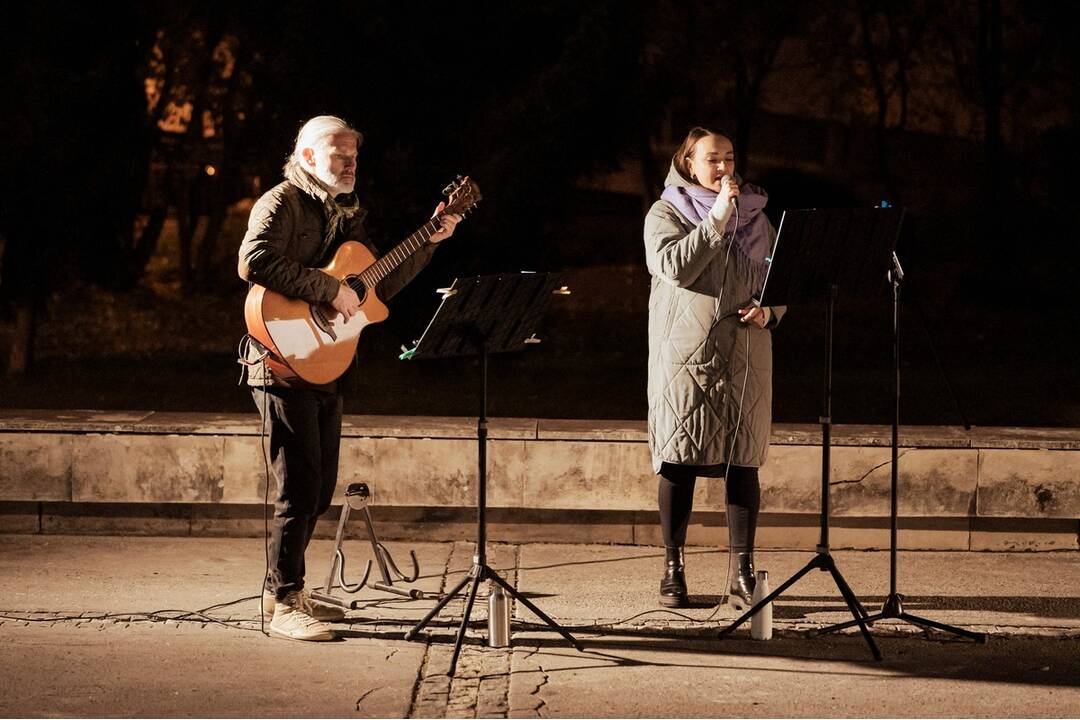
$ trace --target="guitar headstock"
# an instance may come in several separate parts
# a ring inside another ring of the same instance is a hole
[[[459,176],[441,192],[448,198],[443,213],[466,215],[473,210],[482,198],[479,188],[468,176]]]

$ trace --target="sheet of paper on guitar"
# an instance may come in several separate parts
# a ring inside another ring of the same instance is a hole
[[[331,336],[321,330],[310,316],[303,318],[266,319],[266,326],[271,336],[278,340],[280,345],[289,347],[291,355],[285,359],[306,359],[312,356],[320,349],[335,342]],[[372,323],[362,310],[346,322],[340,312],[329,321],[339,342],[357,337],[365,327]]]

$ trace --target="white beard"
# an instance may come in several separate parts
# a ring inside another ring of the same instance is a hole
[[[340,177],[324,171],[325,172],[318,172],[314,175],[328,190],[333,195],[347,194],[352,192],[355,186],[355,179],[344,180]]]

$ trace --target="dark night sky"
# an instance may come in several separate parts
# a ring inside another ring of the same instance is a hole
[[[176,212],[178,186],[198,216],[272,185],[300,121],[319,113],[342,114],[365,132],[360,183],[376,231],[393,237],[429,210],[445,180],[464,170],[482,182],[486,202],[469,231],[469,251],[447,252],[430,272],[441,277],[521,268],[624,266],[641,269],[639,222],[665,171],[669,152],[691,123],[728,128],[745,158],[744,171],[771,190],[774,208],[870,204],[884,196],[910,208],[902,249],[939,334],[946,360],[971,395],[991,387],[1027,408],[1044,396],[1052,409],[1017,419],[1054,425],[1080,421],[1072,370],[1077,349],[1071,276],[1079,259],[1072,224],[1071,159],[1077,156],[1077,53],[1069,4],[972,0],[909,3],[870,1],[799,3],[703,2],[483,2],[421,10],[402,2],[225,4],[120,3],[106,9],[48,0],[11,9],[0,36],[6,56],[0,89],[8,99],[0,124],[5,146],[0,303],[9,327],[20,304],[37,307],[43,316],[74,281],[128,294],[143,281],[146,264],[137,229],[165,202]],[[190,183],[207,164],[221,169],[212,185]],[[611,347],[640,343],[640,328],[601,344]],[[626,301],[621,312],[644,312],[640,299]],[[805,339],[789,338],[791,353],[812,341]]]

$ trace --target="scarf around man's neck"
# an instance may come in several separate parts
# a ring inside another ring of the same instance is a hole
[[[736,211],[732,212],[725,231],[734,233],[733,245],[737,271],[748,279],[753,294],[757,295],[762,290],[768,267],[767,259],[771,250],[768,220],[763,211],[767,203],[768,195],[762,188],[747,183],[740,187],[741,193],[738,197],[738,224],[736,228]],[[695,226],[699,225],[708,215],[719,193],[697,185],[682,186],[669,183],[660,197],[672,205]]]
[[[317,260],[322,258],[344,225],[345,221],[354,217],[360,209],[359,200],[355,193],[344,194],[333,197],[323,183],[302,168],[296,162],[290,162],[285,170],[285,178],[304,192],[322,202],[327,221],[323,239],[319,252],[315,256]]]

